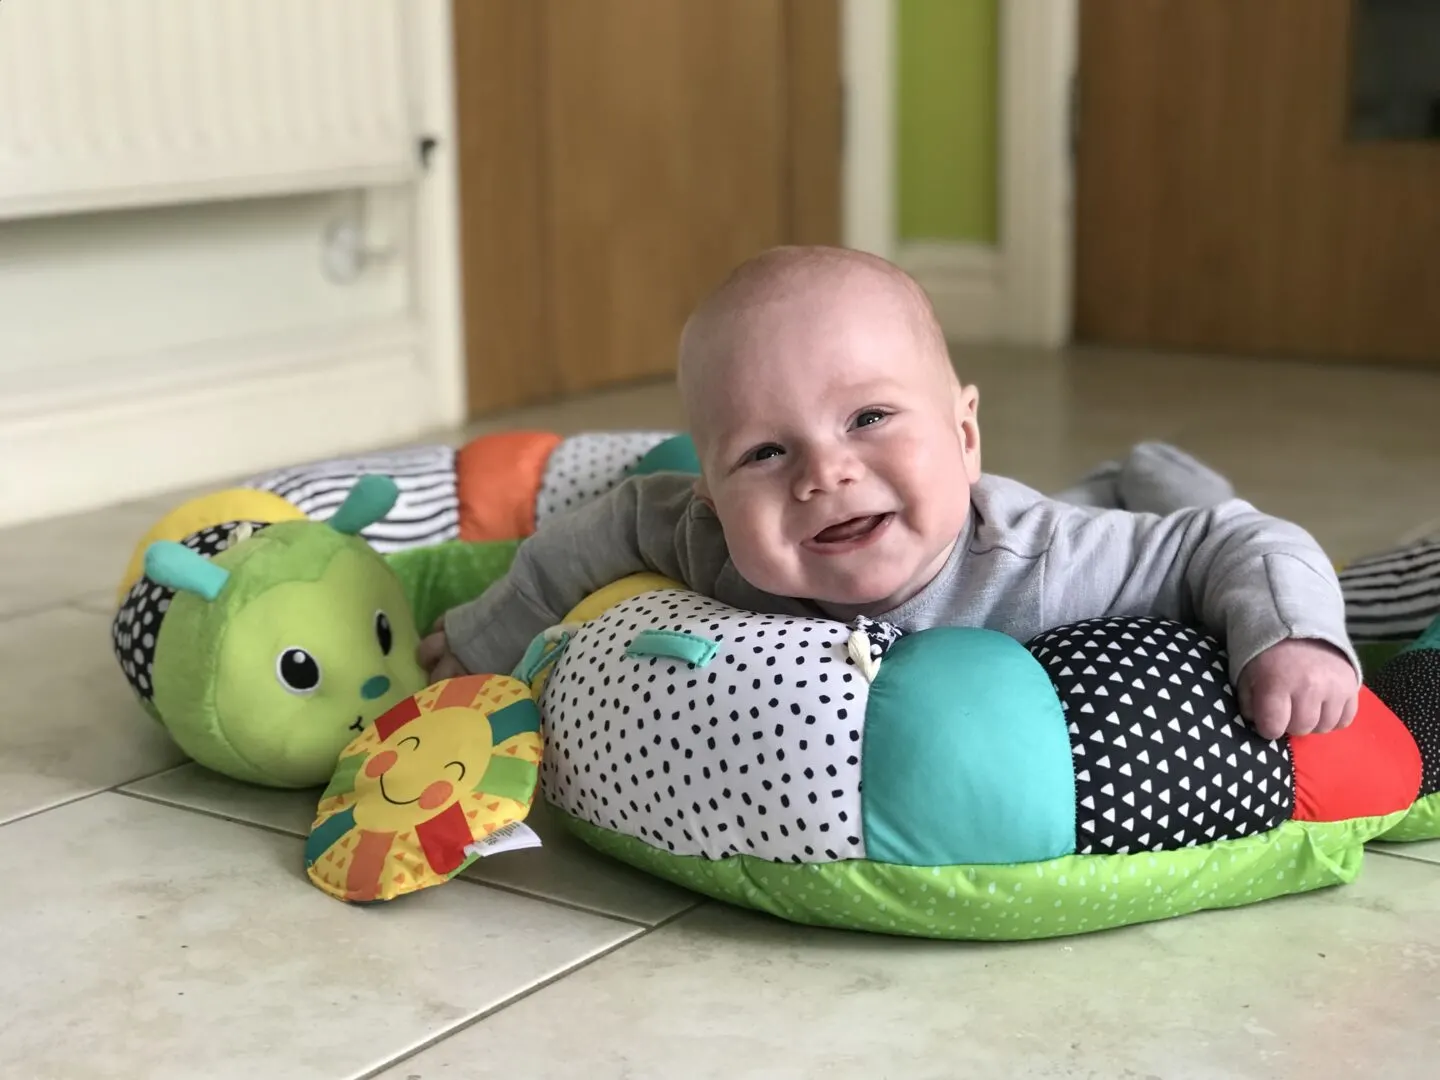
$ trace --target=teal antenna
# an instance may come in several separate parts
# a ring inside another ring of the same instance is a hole
[[[194,550],[174,541],[162,540],[153,543],[147,548],[145,558],[145,573],[150,579],[176,590],[194,593],[209,601],[215,601],[230,577],[228,570],[218,566]]]
[[[399,489],[391,478],[378,475],[364,475],[357,480],[342,504],[329,521],[331,527],[344,535],[356,535],[364,528],[383,518],[393,507],[398,499]]]

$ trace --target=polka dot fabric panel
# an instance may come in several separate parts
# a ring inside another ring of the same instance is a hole
[[[160,628],[175,591],[142,575],[130,589],[112,621],[112,644],[118,661],[129,683],[144,702],[153,700],[153,665]],[[228,549],[232,532],[242,523],[233,521],[215,525],[183,539],[182,544],[208,558]],[[254,533],[267,527],[264,522],[247,522]]]
[[[1076,772],[1077,854],[1122,854],[1176,849],[1262,833],[1290,818],[1293,807],[1293,775],[1287,743],[1261,739],[1241,719],[1226,672],[1226,655],[1213,639],[1181,625],[1153,618],[1111,618],[1085,621],[1038,636],[1028,646],[1047,671],[1064,707]]]
[[[541,777],[545,799],[566,813],[594,826],[639,838],[662,852],[716,859],[743,853],[772,861],[819,862],[865,857],[860,810],[860,752],[869,687],[846,652],[847,628],[838,622],[753,615],[683,591],[650,592],[624,601],[579,629],[552,672],[540,700],[547,742]],[[626,656],[627,647],[645,629],[693,634],[719,645],[714,657],[704,668],[666,658]]]
[[[673,436],[674,432],[620,432],[616,433],[586,433],[564,439],[550,456],[536,501],[536,523],[556,513],[582,505],[619,484],[647,452]]]
[[[1440,649],[1410,649],[1399,654],[1369,681],[1371,689],[1401,720],[1413,736],[1419,748],[1422,764],[1421,797],[1440,792]]]

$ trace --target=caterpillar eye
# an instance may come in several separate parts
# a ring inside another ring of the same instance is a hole
[[[287,691],[299,695],[307,695],[313,693],[321,685],[322,677],[320,665],[312,655],[302,648],[292,647],[282,651],[276,659],[276,675],[278,680]]]

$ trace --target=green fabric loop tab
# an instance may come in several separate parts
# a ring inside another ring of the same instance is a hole
[[[570,639],[570,633],[566,631],[560,633],[557,638],[552,638],[547,631],[537,635],[532,640],[521,660],[512,673],[513,677],[527,684],[531,683],[543,671],[557,660]]]
[[[646,630],[639,633],[631,642],[626,651],[627,656],[635,658],[664,658],[682,661],[698,667],[703,667],[713,659],[719,649],[717,643],[709,639],[689,633],[663,630]]]

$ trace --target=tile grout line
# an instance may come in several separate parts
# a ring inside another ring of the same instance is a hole
[[[668,926],[682,917],[697,910],[710,901],[702,900],[691,907],[678,912],[647,928],[639,928],[638,932],[555,974],[484,1010],[427,1040],[410,1050],[363,1073],[357,1074],[352,1080],[373,1080],[383,1072],[394,1068],[510,1007],[579,972],[653,933]]]
[[[604,919],[644,930],[653,929],[676,915],[683,914],[698,905],[699,901],[655,924],[633,918],[536,893],[527,892],[514,886],[460,877],[455,877],[454,883],[487,888],[570,911]],[[306,836],[277,826],[231,816],[219,811],[171,802],[146,793],[115,788],[109,790],[115,794],[167,808],[256,829],[304,843]]]
[[[1401,859],[1406,861],[1440,867],[1440,863],[1433,859],[1427,859],[1420,856],[1411,854],[1406,851],[1401,851],[1371,848],[1366,846],[1366,855],[1371,855]]]
[[[136,783],[161,775],[181,766],[172,766],[106,787],[96,789],[64,799],[58,802],[36,809],[26,811],[12,818],[0,822],[0,828],[101,795],[108,794],[130,794],[121,790],[122,785]],[[0,617],[0,622],[5,621]]]
[[[626,916],[585,906],[578,902],[564,900],[540,894],[528,892],[518,886],[458,876],[452,880],[457,883],[487,888],[507,894],[530,899],[537,899],[557,907],[592,916],[598,916],[625,924],[647,929],[656,925],[635,917]]]
[[[109,793],[115,789],[101,788],[76,795],[37,809],[26,811],[14,817],[0,823],[0,828],[6,827],[101,795]]]
[[[110,790],[115,794],[166,808],[199,815],[226,822],[256,829],[302,842],[306,839],[305,835],[296,833],[281,827],[231,816],[219,811],[172,802],[143,792],[131,791],[118,787]],[[127,781],[127,783],[134,783],[139,781]]]

